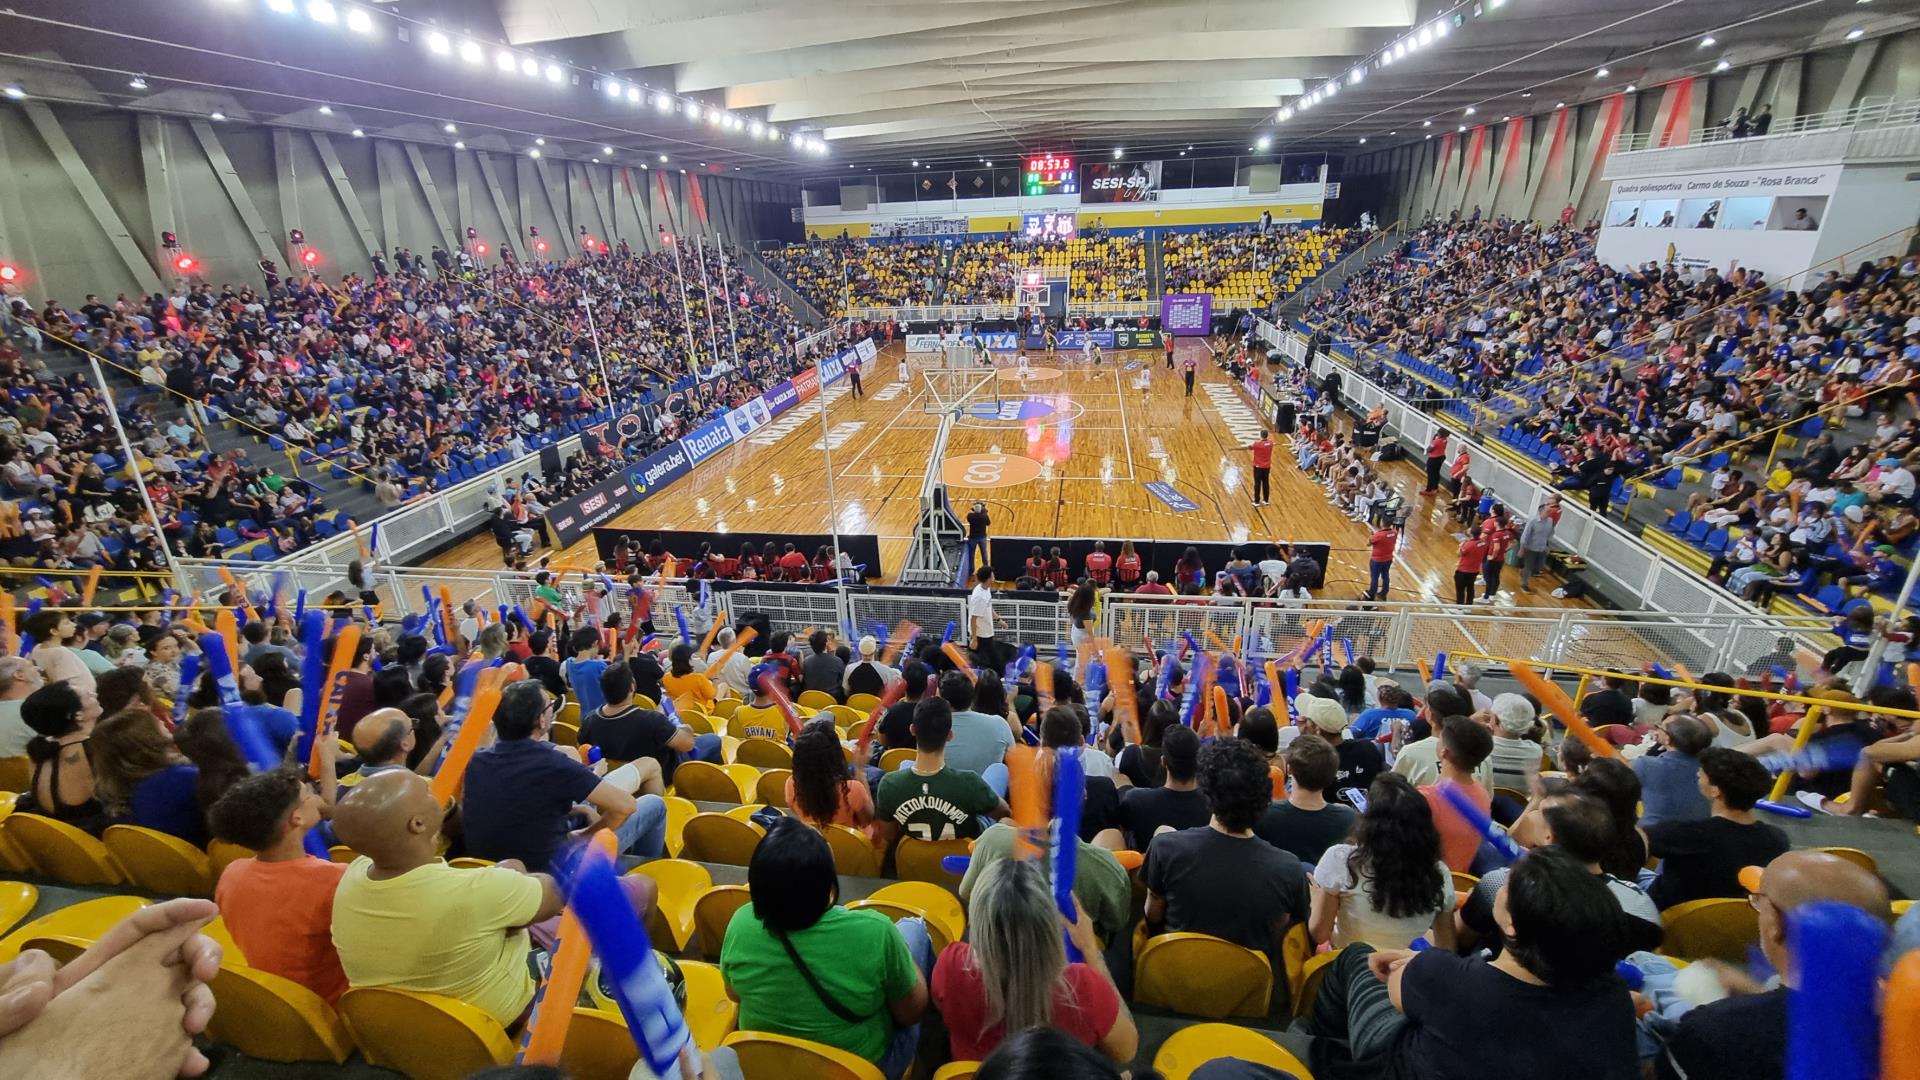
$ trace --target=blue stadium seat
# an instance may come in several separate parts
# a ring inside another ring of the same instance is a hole
[[[1677,536],[1685,536],[1694,522],[1692,516],[1685,511],[1675,512],[1663,526],[1666,531]]]
[[[1683,535],[1688,542],[1698,546],[1704,544],[1711,529],[1710,523],[1703,519],[1694,521]]]
[[[1724,528],[1713,530],[1706,538],[1705,547],[1710,554],[1719,554],[1727,550],[1731,543],[1730,532]]]

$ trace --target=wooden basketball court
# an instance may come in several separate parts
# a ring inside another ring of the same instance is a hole
[[[1250,446],[1260,422],[1234,383],[1206,359],[1202,343],[1190,340],[1179,349],[1203,351],[1194,397],[1184,396],[1181,372],[1167,370],[1159,350],[1110,355],[1097,372],[1078,355],[1034,356],[1031,377],[1017,378],[1010,357],[1000,357],[998,402],[986,390],[970,396],[942,458],[953,506],[985,501],[995,535],[1220,540],[1259,545],[1288,538],[1332,544],[1324,599],[1355,599],[1366,589],[1367,528],[1333,508],[1324,489],[1296,469],[1285,438],[1277,439],[1269,506],[1250,506]],[[878,534],[889,581],[905,557],[939,417],[928,409],[930,392],[917,370],[903,382],[898,343],[867,367],[865,398],[854,398],[844,383],[824,393],[825,435],[818,401],[796,408],[609,525],[685,530],[820,533],[828,530],[828,458],[839,531]],[[1414,506],[1396,563],[1391,600],[1451,600],[1457,526],[1447,517],[1442,500],[1419,497],[1423,476],[1415,464],[1396,462],[1383,474]],[[433,565],[493,569],[501,564],[492,536],[482,534],[430,560]],[[1551,598],[1552,578],[1519,595],[1516,572],[1508,571],[1499,603],[1554,607],[1587,606]],[[590,538],[555,557],[556,564],[587,564],[595,558]],[[1178,503],[1161,498],[1147,483],[1167,484]],[[1143,369],[1150,375],[1145,391],[1135,386]]]

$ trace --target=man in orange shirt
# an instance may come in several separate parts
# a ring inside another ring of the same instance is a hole
[[[1445,717],[1434,737],[1439,740],[1438,763],[1441,780],[1454,782],[1484,813],[1491,809],[1491,793],[1476,779],[1475,770],[1492,753],[1492,733],[1477,721],[1457,716]],[[1441,839],[1441,857],[1453,871],[1471,872],[1483,840],[1479,832],[1452,809],[1434,784],[1419,789],[1428,801]]]
[[[1256,507],[1266,505],[1270,502],[1270,474],[1273,446],[1269,433],[1263,429],[1259,438],[1251,447],[1252,485],[1252,505]]]
[[[220,877],[215,898],[228,929],[249,966],[294,981],[334,1004],[349,987],[330,934],[334,893],[348,866],[309,855],[302,846],[306,833],[321,821],[320,800],[295,769],[284,768],[247,777],[231,786],[208,811],[214,836],[254,850],[257,855],[230,863]]]

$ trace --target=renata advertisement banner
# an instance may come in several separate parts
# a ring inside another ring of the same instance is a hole
[[[734,437],[725,418],[711,422],[682,438],[681,442],[693,464],[697,464],[727,448],[732,442]]]

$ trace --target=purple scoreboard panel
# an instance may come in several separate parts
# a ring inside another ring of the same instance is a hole
[[[1163,333],[1179,336],[1205,336],[1209,331],[1211,320],[1213,296],[1209,293],[1192,294],[1164,294],[1162,299],[1161,328]]]

